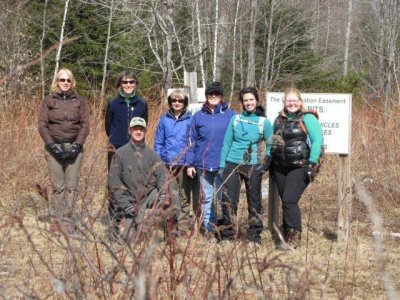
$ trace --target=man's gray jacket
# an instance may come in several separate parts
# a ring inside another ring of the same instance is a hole
[[[125,210],[132,203],[135,207],[140,206],[155,188],[159,192],[163,192],[166,187],[166,170],[162,161],[156,152],[144,144],[137,146],[130,141],[130,142],[117,150],[113,158],[110,169],[108,183],[108,187],[111,193],[111,200],[118,210]]]

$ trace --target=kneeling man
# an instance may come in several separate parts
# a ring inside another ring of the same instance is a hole
[[[110,205],[109,209],[113,224],[112,232],[115,237],[120,237],[125,240],[135,236],[136,232],[143,221],[145,216],[146,209],[151,208],[157,208],[168,209],[173,216],[173,224],[176,224],[179,210],[179,198],[177,198],[177,193],[170,190],[166,177],[165,167],[157,153],[145,145],[146,125],[146,121],[142,118],[138,117],[134,117],[131,121],[129,126],[130,140],[127,144],[117,150],[112,160],[109,174],[108,187],[111,194]],[[125,227],[120,231],[119,223],[125,218]]]

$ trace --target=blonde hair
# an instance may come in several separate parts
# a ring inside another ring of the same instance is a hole
[[[294,87],[290,87],[286,89],[285,89],[284,93],[283,102],[283,107],[281,111],[280,110],[280,115],[285,116],[286,116],[285,110],[286,106],[286,101],[288,94],[293,93],[297,96],[300,101],[300,109],[303,113],[307,111],[308,111],[306,107],[302,98],[300,90]]]
[[[76,82],[73,74],[71,70],[64,68],[65,69],[60,69],[57,73],[53,83],[52,82],[51,91],[51,92],[55,93],[60,91],[59,90],[58,82],[61,76],[61,74],[63,74],[65,73],[71,81],[71,90],[74,90],[76,85]]]

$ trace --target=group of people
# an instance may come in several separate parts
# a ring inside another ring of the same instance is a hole
[[[205,90],[206,101],[200,110],[193,114],[188,108],[189,100],[183,89],[175,89],[168,97],[168,110],[159,120],[154,141],[154,150],[145,144],[148,121],[148,105],[137,93],[138,77],[130,69],[119,74],[116,82],[117,96],[110,100],[106,110],[105,127],[109,142],[108,165],[109,214],[113,236],[125,240],[136,236],[144,220],[147,208],[156,208],[168,213],[175,236],[183,236],[192,232],[197,220],[205,234],[223,240],[235,240],[240,232],[237,220],[238,205],[242,180],[245,184],[248,210],[248,226],[246,237],[251,242],[260,243],[263,224],[262,194],[261,189],[263,176],[267,171],[276,182],[282,202],[283,217],[282,231],[285,242],[295,249],[300,243],[302,227],[299,203],[302,194],[315,175],[323,141],[321,126],[315,115],[307,111],[298,89],[290,88],[285,91],[282,110],[272,123],[266,118],[264,108],[260,105],[258,91],[252,87],[243,88],[238,95],[243,109],[239,114],[234,111],[223,101],[224,89],[219,82],[210,83]],[[61,68],[52,87],[52,94],[44,98],[39,113],[39,132],[45,143],[45,151],[53,187],[51,201],[51,229],[72,232],[78,183],[78,177],[83,155],[83,145],[89,133],[89,111],[86,99],[76,94],[74,76],[70,70]]]

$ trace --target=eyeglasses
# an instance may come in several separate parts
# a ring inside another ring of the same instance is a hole
[[[288,99],[284,101],[287,103],[297,103],[300,101],[296,99]]]
[[[182,99],[171,99],[172,104],[173,103],[176,102],[180,103],[184,103],[184,100]]]
[[[122,84],[135,84],[136,82],[136,80],[122,80],[122,82],[121,80]]]
[[[67,78],[59,78],[58,81],[61,82],[66,82],[71,83],[71,80]]]
[[[212,92],[208,94],[206,95],[208,96],[212,96],[210,97],[214,96],[218,96],[217,97],[222,95],[216,92]]]

